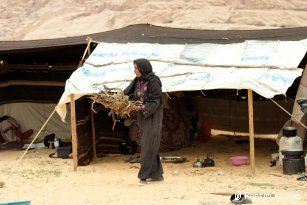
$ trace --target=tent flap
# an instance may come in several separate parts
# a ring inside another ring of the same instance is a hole
[[[63,120],[66,114],[65,105],[70,100],[69,95],[73,93],[76,95],[75,99],[87,94],[97,93],[103,90],[103,85],[124,89],[135,76],[133,72],[133,60],[139,58],[146,58],[151,61],[154,71],[161,79],[163,92],[187,91],[196,90],[223,89],[251,89],[266,98],[271,98],[279,94],[285,94],[287,90],[292,84],[294,80],[302,74],[302,69],[296,67],[304,56],[307,49],[307,39],[299,41],[246,41],[242,43],[228,44],[211,44],[211,43],[187,45],[177,44],[165,44],[133,43],[122,44],[114,43],[99,43],[86,61],[83,66],[77,69],[66,82],[65,90],[57,106],[57,111]]]

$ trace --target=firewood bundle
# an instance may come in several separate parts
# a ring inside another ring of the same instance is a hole
[[[95,94],[94,94],[89,97],[92,101],[92,110],[95,112],[93,108],[94,104],[98,103],[102,105],[111,111],[108,114],[108,116],[111,116],[113,121],[113,129],[114,131],[115,123],[119,121],[118,118],[125,118],[123,119],[130,117],[130,111],[132,110],[128,109],[133,105],[138,106],[143,104],[139,101],[133,101],[129,100],[129,96],[125,95],[121,89],[117,88],[109,88],[105,86],[103,87],[105,88],[102,92]]]

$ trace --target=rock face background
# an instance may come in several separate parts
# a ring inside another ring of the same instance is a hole
[[[283,28],[307,26],[307,0],[256,0],[252,1],[242,0],[103,0],[64,0],[60,1],[54,0],[21,0],[17,1],[5,0],[0,0],[0,41],[17,40],[22,40],[45,39],[83,35],[115,29],[127,26],[127,25],[145,23],[168,27],[199,29],[227,30],[242,29],[240,30]]]

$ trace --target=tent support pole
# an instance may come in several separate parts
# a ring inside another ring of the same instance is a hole
[[[19,162],[21,161],[27,152],[31,147],[34,142],[37,138],[43,129],[49,121],[55,112],[56,110],[55,108],[48,118],[44,124],[33,139],[27,148],[24,152],[23,154],[18,161]]]
[[[248,89],[248,104],[249,122],[249,129],[250,153],[250,162],[252,173],[256,172],[255,171],[255,158],[254,141],[254,129],[253,112],[253,91],[250,89]]]
[[[71,118],[71,124],[72,142],[72,148],[73,166],[73,170],[76,171],[77,169],[78,163],[77,146],[78,146],[77,141],[76,123],[76,118],[75,105],[74,94],[71,94],[70,96],[70,100]]]
[[[95,129],[94,116],[92,108],[91,110],[91,118],[92,132],[93,148],[93,155],[94,159],[97,159],[96,146],[96,136]]]

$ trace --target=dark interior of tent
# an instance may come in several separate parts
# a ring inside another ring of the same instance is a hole
[[[66,81],[82,62],[84,51],[87,45],[84,36],[71,41],[63,39],[55,44],[51,42],[35,41],[15,43],[17,42],[0,42],[0,104],[20,102],[57,103],[62,95]],[[161,147],[161,151],[169,151],[191,145],[193,140],[206,141],[208,132],[212,130],[226,130],[232,135],[240,135],[240,133],[248,133],[248,117],[247,90],[221,89],[217,90],[209,90],[167,93],[165,103]],[[124,119],[119,119],[112,131],[113,119],[108,115],[109,111],[98,105],[93,106],[96,113],[91,109],[91,102],[87,95],[76,101],[76,111],[78,146],[78,165],[84,165],[89,164],[93,157],[93,135],[95,135],[96,152],[98,156],[108,153],[120,153],[119,145],[127,141],[131,134],[131,123]],[[219,42],[226,39],[221,34],[217,35],[209,32],[201,38],[201,33],[192,33],[185,37],[180,36],[180,32],[165,31],[158,27],[141,28],[126,27],[125,30],[119,30],[114,33],[106,32],[100,35],[92,35],[93,39],[109,41],[122,42],[189,43]],[[290,117],[270,100],[266,99],[254,92],[253,96],[254,104],[254,120],[255,134],[277,134],[286,120]],[[288,111],[291,112],[299,83],[301,78],[297,78],[286,94],[288,96],[279,95],[272,98]],[[231,37],[229,43],[250,39],[258,39],[255,33],[243,32],[239,35],[230,31],[226,34]],[[305,68],[307,60],[307,52],[297,67]],[[266,34],[260,33],[260,39],[276,39],[276,35],[267,34],[267,38],[262,37]],[[93,50],[98,43],[91,43],[89,50]],[[148,39],[140,39],[143,33]],[[300,38],[306,34],[296,31],[300,34]],[[287,39],[284,35],[279,39]],[[198,127],[195,131],[196,120]],[[185,30],[185,34],[190,33]]]

